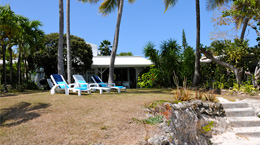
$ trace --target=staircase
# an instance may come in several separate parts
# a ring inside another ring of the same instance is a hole
[[[240,135],[245,137],[249,137],[260,138],[260,118],[256,116],[252,108],[249,107],[247,103],[241,102],[230,102],[228,103],[222,103],[223,106],[226,113],[227,118],[230,122],[236,135]]]

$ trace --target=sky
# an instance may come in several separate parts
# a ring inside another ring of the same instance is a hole
[[[196,44],[196,21],[195,0],[189,1],[183,1],[179,0],[175,6],[171,8],[164,14],[164,9],[163,0],[136,0],[135,4],[130,4],[125,0],[121,23],[117,53],[124,52],[131,52],[136,56],[144,56],[143,49],[146,43],[150,41],[154,43],[158,50],[162,41],[170,39],[175,39],[180,46],[182,43],[182,29],[185,31],[188,44],[194,48]],[[83,3],[77,0],[71,0],[71,35],[75,35],[82,38],[87,42],[98,45],[98,47],[103,40],[109,40],[112,44],[114,37],[117,15],[117,10],[106,16],[102,16],[102,14],[98,12],[98,7],[101,3],[95,4]],[[17,14],[27,17],[31,20],[38,20],[44,25],[40,28],[47,34],[59,32],[59,11],[58,0],[0,0],[0,5],[10,4],[12,10]],[[201,16],[201,44],[209,46],[213,40],[210,40],[211,36],[210,32],[214,32],[212,17],[214,12],[206,10],[206,0],[200,0]],[[250,31],[249,35],[245,36],[249,41],[250,46],[253,46],[257,44],[256,40],[256,35],[254,31]],[[64,0],[64,20],[66,20],[66,1]],[[66,33],[66,24],[64,21],[64,33]]]

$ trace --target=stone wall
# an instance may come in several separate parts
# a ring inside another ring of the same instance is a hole
[[[161,145],[165,144],[180,145],[206,145],[210,144],[209,138],[214,134],[219,134],[225,132],[227,128],[226,118],[224,117],[225,113],[222,104],[218,103],[204,102],[196,100],[192,102],[185,102],[177,104],[170,104],[172,111],[170,124],[165,123],[165,122],[159,125],[162,129],[165,132],[163,136],[156,136],[150,139],[149,142],[151,144],[156,144]],[[214,126],[211,130],[207,132],[203,131],[202,127],[208,125],[210,121],[214,121]]]

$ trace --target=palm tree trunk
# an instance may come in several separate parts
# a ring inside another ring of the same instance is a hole
[[[13,69],[12,56],[12,51],[11,47],[13,46],[9,46],[8,51],[9,51],[10,59],[10,82],[13,88]]]
[[[244,38],[245,33],[247,26],[249,22],[249,18],[247,16],[244,21],[243,26],[241,33],[240,40],[243,40]]]
[[[3,70],[4,84],[4,91],[7,91],[7,86],[6,81],[7,83],[6,76],[6,64],[5,60],[6,60],[5,56],[6,50],[6,45],[2,45],[3,61]]]
[[[71,50],[70,52],[71,48],[70,35],[70,0],[65,1],[67,2],[66,5],[67,5],[66,14],[66,18],[67,30],[66,28],[67,32],[67,36],[66,34],[67,38],[66,36],[67,40],[67,77],[68,83],[71,83],[71,71],[72,67],[71,56]]]
[[[195,64],[195,68],[193,81],[193,85],[196,86],[199,84],[200,80],[200,50],[199,52],[200,46],[200,8],[199,4],[200,4],[199,0],[196,0],[196,28],[197,26],[196,35],[196,49]]]
[[[19,49],[18,61],[17,68],[17,82],[18,88],[20,84],[21,86],[21,49],[22,49],[20,45],[18,49]]]
[[[63,4],[63,0],[59,0],[59,37],[58,52],[58,74],[60,74],[64,76],[65,77],[64,67],[63,54],[63,40],[64,24],[64,19]]]
[[[119,37],[119,33],[121,20],[122,17],[123,7],[124,0],[120,0],[118,4],[118,9],[117,20],[115,33],[114,38],[112,50],[110,60],[109,72],[109,76],[108,83],[113,83],[114,81],[114,65],[117,49]]]

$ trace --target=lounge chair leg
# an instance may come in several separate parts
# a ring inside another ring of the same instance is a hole
[[[78,90],[78,96],[81,96],[81,90]]]
[[[53,88],[49,91],[51,91],[51,94],[55,94],[55,89]]]
[[[121,93],[121,89],[119,87],[118,92],[119,93]]]
[[[127,92],[127,89],[125,89],[125,92]]]
[[[91,90],[89,90],[88,93],[91,94]]]
[[[100,88],[100,94],[104,93],[103,92],[102,88],[101,90]]]

